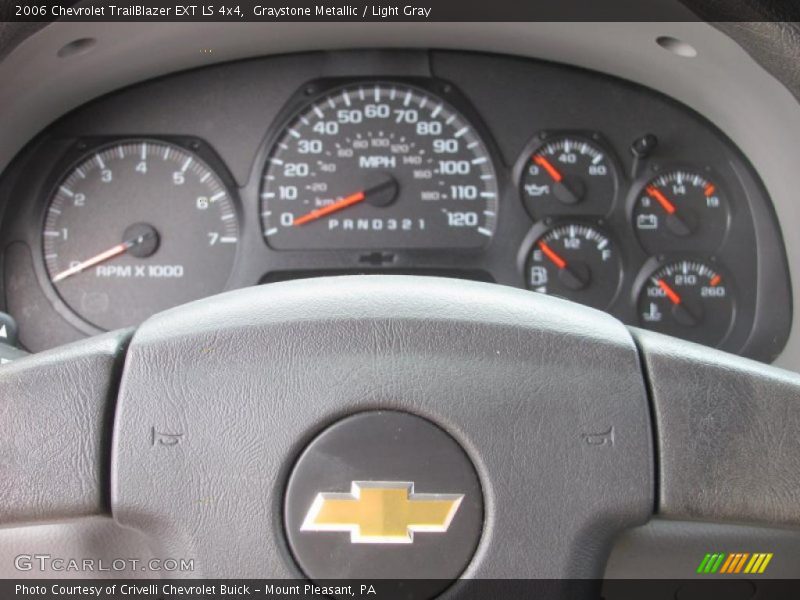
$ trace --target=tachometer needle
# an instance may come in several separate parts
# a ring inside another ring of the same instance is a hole
[[[52,279],[53,284],[59,282],[71,276],[79,273],[89,268],[123,254],[127,252],[132,248],[140,244],[154,235],[154,234],[145,233],[135,238],[120,243],[55,275]]]

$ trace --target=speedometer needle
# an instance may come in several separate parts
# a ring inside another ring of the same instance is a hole
[[[330,214],[334,213],[361,202],[366,199],[366,195],[364,191],[360,191],[355,193],[351,194],[324,207],[313,210],[300,217],[293,220],[293,226],[299,226],[314,221]]]
[[[140,244],[154,235],[147,232],[135,238],[120,243],[57,274],[52,278],[52,282],[56,283],[81,272],[96,265],[128,252],[132,248]]]
[[[395,179],[391,177],[385,181],[366,190],[356,192],[323,207],[315,209],[301,216],[294,219],[293,226],[300,226],[359,203],[366,200],[376,206],[387,206],[393,202],[397,193],[397,183]]]

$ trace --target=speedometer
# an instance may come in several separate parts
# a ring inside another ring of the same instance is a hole
[[[269,245],[276,249],[469,248],[484,246],[494,233],[498,201],[497,176],[486,145],[474,127],[444,99],[411,85],[386,83],[365,83],[336,88],[302,109],[279,134],[268,156],[261,189],[261,211],[263,231]]]

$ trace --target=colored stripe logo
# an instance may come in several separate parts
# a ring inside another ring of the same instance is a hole
[[[760,574],[764,573],[773,556],[773,553],[706,553],[695,573],[702,574]]]

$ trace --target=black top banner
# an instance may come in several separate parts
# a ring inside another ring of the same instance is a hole
[[[0,0],[0,22],[63,21],[215,22],[488,22],[624,21],[628,22],[661,21],[800,21],[800,3],[781,0],[734,0],[722,2],[713,0],[371,0],[79,0]]]

